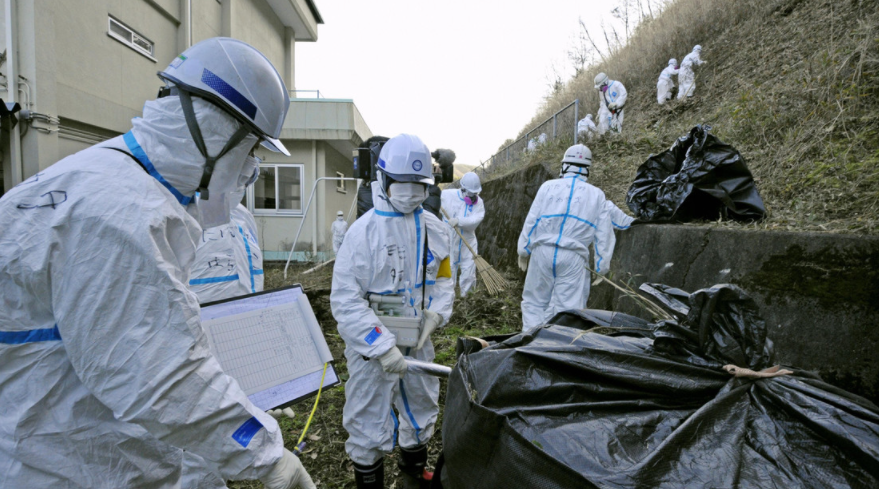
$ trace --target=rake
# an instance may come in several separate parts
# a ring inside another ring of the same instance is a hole
[[[490,295],[494,296],[508,288],[508,283],[501,274],[497,271],[484,259],[475,253],[456,226],[454,229],[463,243],[472,254],[476,265],[478,277],[484,284]],[[447,220],[450,219],[446,211],[443,209],[440,209]]]

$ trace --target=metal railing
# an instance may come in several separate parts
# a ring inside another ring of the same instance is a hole
[[[289,90],[291,96],[295,98],[297,94],[301,92],[308,93],[314,93],[316,94],[314,98],[318,99],[323,98],[320,93],[320,90]]]
[[[477,169],[481,170],[483,179],[488,175],[514,167],[529,151],[533,151],[537,146],[551,140],[567,140],[573,144],[577,137],[577,124],[579,120],[579,99],[576,99],[528,131],[522,136],[505,147],[480,164]]]

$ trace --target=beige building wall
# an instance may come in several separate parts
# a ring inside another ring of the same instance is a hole
[[[64,157],[131,129],[131,119],[141,115],[144,101],[154,99],[162,83],[155,74],[192,43],[219,35],[232,36],[244,40],[263,52],[283,76],[289,88],[293,86],[295,37],[292,28],[286,27],[266,0],[39,0],[15,0],[17,11],[19,72],[23,78],[20,97],[22,108],[47,116],[42,120],[35,121],[22,138],[22,165],[25,179]],[[108,35],[110,16],[153,43],[153,56],[146,56]],[[303,32],[299,39],[313,41],[316,37],[316,23],[309,13],[304,21],[314,33]],[[309,12],[301,0],[290,0],[289,4],[281,3],[289,12]],[[4,8],[0,10],[0,49],[6,49]],[[7,94],[0,87],[0,96],[8,100]],[[8,67],[2,66],[0,71],[5,74]]]

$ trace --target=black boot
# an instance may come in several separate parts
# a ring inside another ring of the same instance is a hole
[[[401,447],[400,458],[398,465],[402,474],[403,489],[422,489],[429,488],[433,474],[426,470],[428,453],[426,444],[411,448],[405,448]]]
[[[384,489],[384,459],[382,458],[373,464],[367,466],[354,463],[355,480],[357,489]]]

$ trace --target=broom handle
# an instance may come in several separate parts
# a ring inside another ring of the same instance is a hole
[[[467,242],[457,227],[453,227],[453,228],[459,236],[464,244],[474,257],[474,258],[478,256]],[[442,208],[441,207],[441,211],[448,221],[450,219],[446,211]]]

